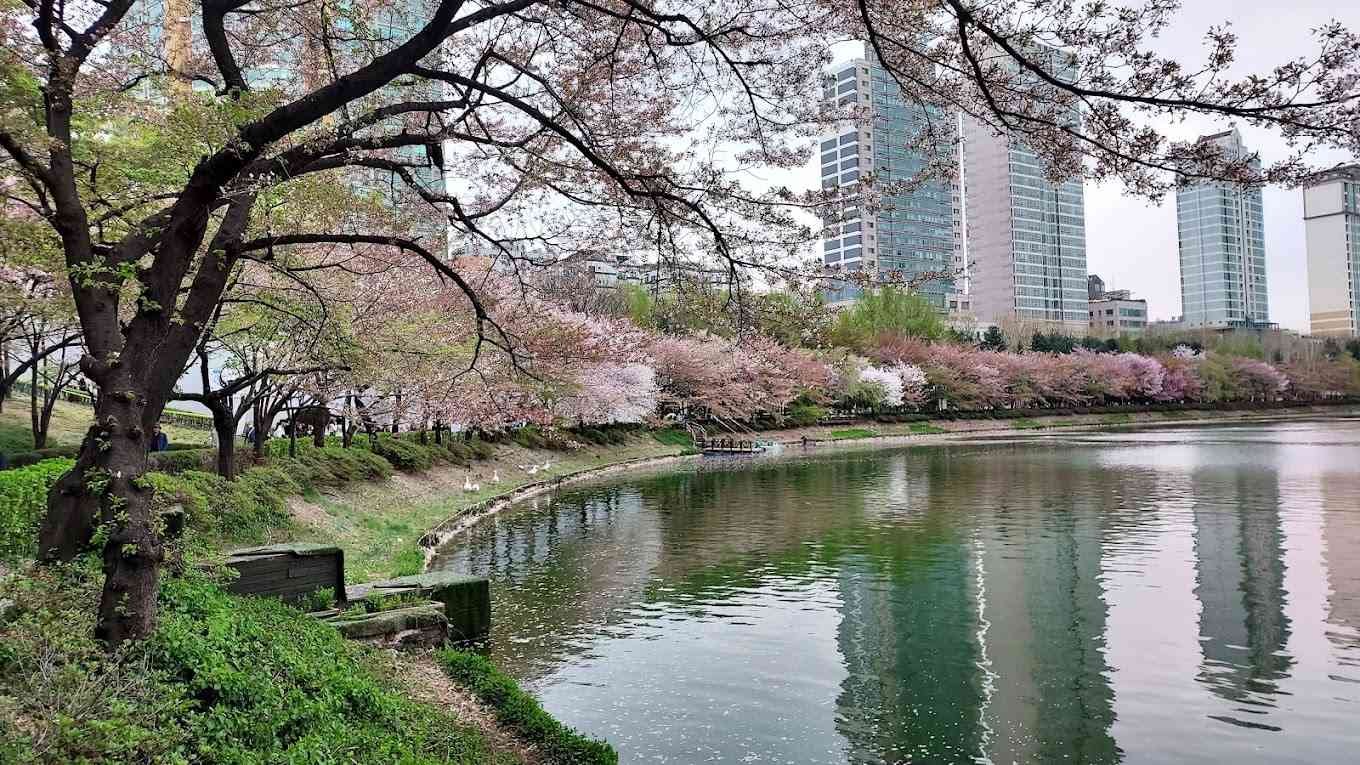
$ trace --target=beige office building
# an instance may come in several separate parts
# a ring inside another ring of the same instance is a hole
[[[1318,174],[1306,183],[1303,190],[1311,334],[1318,336],[1356,337],[1360,318],[1360,292],[1357,288],[1356,273],[1360,268],[1360,164],[1352,164]]]

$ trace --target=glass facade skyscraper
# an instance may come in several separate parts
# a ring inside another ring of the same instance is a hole
[[[946,179],[929,170],[949,165],[954,157],[952,119],[944,112],[907,103],[890,74],[872,58],[862,58],[840,65],[825,80],[823,95],[828,102],[844,107],[857,104],[864,116],[857,125],[840,131],[820,144],[822,189],[840,191],[840,201],[824,216],[823,262],[851,272],[870,269],[908,282],[921,275],[945,273],[962,263],[958,183],[951,173]],[[953,280],[936,278],[918,285],[917,291],[943,310]],[[830,291],[827,298],[833,302],[852,300],[860,290],[848,285]],[[920,148],[929,125],[944,134],[940,140]]]
[[[1250,326],[1269,322],[1262,200],[1261,189],[1213,181],[1198,181],[1182,185],[1176,196],[1183,321],[1185,325],[1219,327]],[[1201,142],[1213,142],[1226,156],[1244,156],[1247,151],[1236,128],[1200,138]]]
[[[1083,333],[1089,320],[1083,184],[1080,179],[1056,183],[1047,179],[1043,161],[1023,144],[974,120],[964,119],[964,186],[967,197],[968,252],[974,309],[980,320],[996,324],[1007,320],[1062,325],[1074,333]]]

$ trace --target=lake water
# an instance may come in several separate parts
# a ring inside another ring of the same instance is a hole
[[[614,743],[625,763],[1180,762],[1360,763],[1360,420],[1036,435],[996,441],[822,453],[776,459],[709,458],[682,470],[583,484],[487,521],[450,544],[435,566],[491,577],[494,598],[491,655],[565,723]]]

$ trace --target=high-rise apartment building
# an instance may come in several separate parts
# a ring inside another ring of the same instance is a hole
[[[1355,277],[1360,270],[1360,164],[1351,164],[1316,175],[1305,183],[1303,193],[1308,276],[1309,311],[1311,333],[1318,336],[1353,337],[1360,333],[1360,290]]]
[[[843,194],[836,208],[826,211],[823,241],[823,262],[848,271],[896,272],[905,282],[921,275],[954,271],[962,264],[958,184],[954,173],[942,179],[937,168],[953,163],[954,119],[944,112],[907,103],[890,74],[872,58],[860,58],[838,66],[825,79],[823,97],[841,107],[858,104],[865,117],[820,144],[822,189],[837,189]],[[951,279],[931,279],[917,289],[944,311],[946,296],[954,286]],[[858,295],[858,288],[847,285],[828,292],[830,302],[849,301]],[[928,125],[934,128],[941,140],[920,148]],[[872,179],[872,187],[861,183]]]
[[[1079,178],[1056,183],[1049,179],[1045,162],[1020,140],[973,119],[964,118],[963,174],[966,200],[967,252],[973,307],[981,321],[996,324],[1016,321],[1079,334],[1084,333],[1089,318],[1083,181]],[[1060,50],[1042,48],[1051,70],[1057,77],[1071,76],[1071,62]],[[1073,111],[1073,122],[1081,117]]]
[[[1176,194],[1183,323],[1187,326],[1231,327],[1263,324],[1269,322],[1261,188],[1214,181],[1185,182]],[[1245,157],[1247,152],[1238,130],[1234,129],[1200,138],[1201,142],[1213,143],[1227,156]]]

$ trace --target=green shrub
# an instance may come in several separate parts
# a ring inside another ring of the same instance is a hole
[[[429,445],[422,445],[406,439],[398,438],[391,434],[384,433],[379,435],[372,447],[372,451],[389,462],[393,467],[404,472],[415,472],[427,470],[435,463],[435,456]]]
[[[334,607],[336,603],[336,592],[334,588],[323,588],[315,591],[306,596],[297,606],[303,610],[308,612],[325,611]]]
[[[496,444],[490,441],[484,440],[479,436],[475,436],[465,443],[470,448],[475,457],[482,460],[490,459],[494,457],[496,453]]]
[[[828,414],[828,410],[821,406],[807,402],[800,402],[792,405],[788,408],[785,419],[787,424],[793,427],[806,427],[814,425]]]
[[[446,649],[437,654],[439,661],[447,673],[457,682],[470,690],[492,708],[498,720],[532,742],[538,744],[552,761],[582,765],[615,765],[619,755],[605,742],[583,736],[550,716],[533,697],[521,690],[514,681],[499,671],[489,660],[477,654]]]
[[[286,505],[286,496],[303,492],[303,488],[285,472],[273,467],[260,467],[246,470],[234,481],[228,481],[215,474],[198,471],[186,471],[180,474],[150,473],[146,476],[156,490],[154,501],[162,512],[177,503],[184,508],[189,528],[202,535],[207,541],[228,539],[243,542],[262,541],[273,531],[287,526],[290,521]]]
[[[32,555],[35,551],[38,528],[46,508],[48,488],[74,465],[74,459],[50,459],[28,466],[0,472],[0,559],[8,560]]]
[[[466,467],[477,457],[470,443],[454,436],[446,439],[441,446],[446,455],[445,460],[451,463]]]
[[[214,468],[216,457],[216,450],[211,448],[193,448],[149,453],[148,458],[148,465],[150,470],[173,474],[188,471],[206,471]]]
[[[0,655],[0,760],[28,762],[368,763],[496,763],[480,735],[441,711],[412,701],[391,689],[364,661],[365,649],[342,638],[334,629],[272,599],[233,597],[202,577],[165,579],[160,596],[160,626],[150,639],[108,658],[91,635],[100,578],[94,560],[81,567],[36,572],[32,578],[7,582],[3,596],[14,599],[16,616],[3,625]]]
[[[926,422],[912,422],[909,427],[909,431],[913,434],[933,434],[946,433],[945,429]]]
[[[350,481],[386,479],[392,472],[392,463],[379,454],[363,449],[347,449],[329,445],[322,448],[311,448],[298,451],[297,456],[292,458],[284,457],[271,460],[270,465],[286,473],[305,490],[326,486],[336,486]]]
[[[535,426],[529,425],[517,429],[511,433],[511,438],[514,442],[523,447],[529,449],[547,449],[548,441],[541,430]]]
[[[80,447],[76,445],[68,445],[34,450],[17,452],[7,455],[8,468],[15,468],[33,465],[45,460],[57,458],[74,458],[78,455]]]
[[[393,560],[393,567],[392,576],[396,577],[417,575],[424,572],[425,560],[425,553],[418,543],[411,543],[396,554]]]

